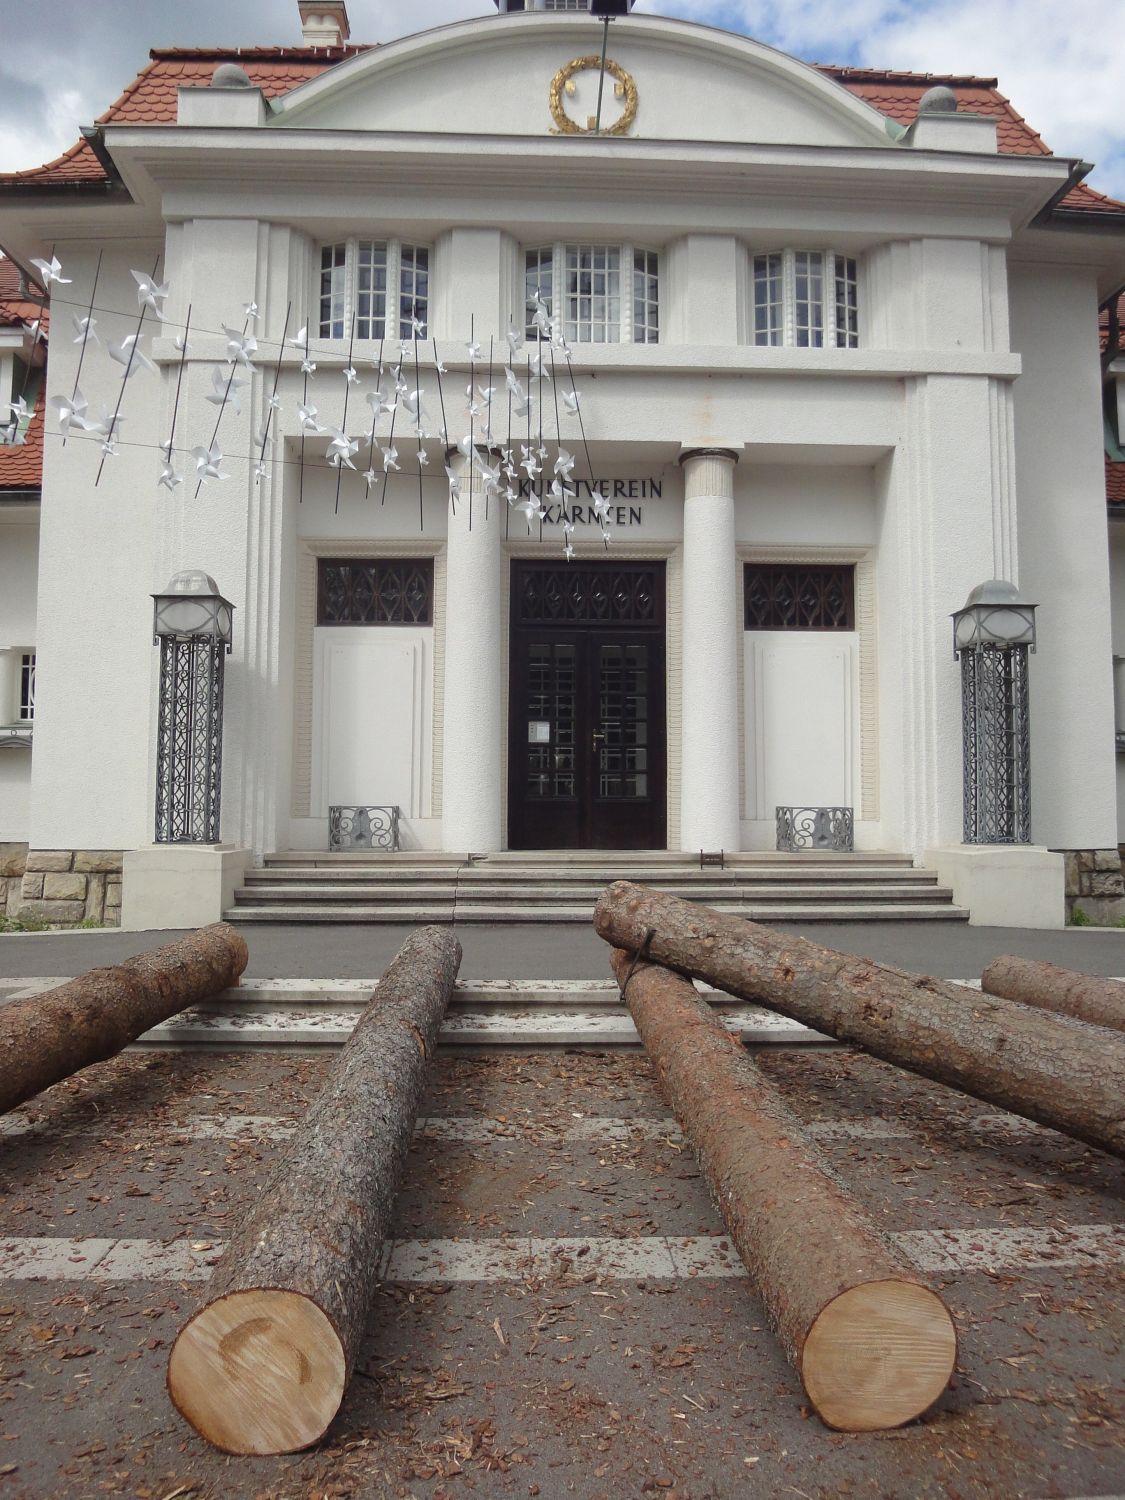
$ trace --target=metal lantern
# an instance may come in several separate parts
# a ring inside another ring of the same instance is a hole
[[[963,837],[966,844],[1030,843],[1030,751],[1028,659],[1036,644],[1035,607],[1022,599],[1013,583],[991,579],[972,590],[964,607],[953,615],[954,653],[961,660],[963,735]]]
[[[157,843],[211,844],[219,842],[225,657],[232,646],[233,606],[221,595],[212,577],[200,570],[177,573],[163,593],[154,595],[154,635],[161,648],[159,706],[158,713],[155,838]]]

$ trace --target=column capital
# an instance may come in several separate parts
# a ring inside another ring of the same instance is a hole
[[[737,449],[726,446],[685,446],[681,448],[678,462],[681,466],[691,460],[707,458],[728,460],[733,464],[737,464],[740,454]]]

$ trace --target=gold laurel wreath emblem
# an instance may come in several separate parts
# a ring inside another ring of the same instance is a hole
[[[582,127],[566,113],[563,95],[575,74],[589,70],[601,71],[601,55],[592,54],[572,60],[559,70],[552,81],[549,98],[550,111],[557,125],[552,134],[593,134],[593,127]],[[601,134],[617,136],[627,134],[636,119],[638,107],[638,89],[632,76],[616,61],[606,58],[606,70],[616,81],[624,95],[625,103],[622,115],[613,125],[603,126]]]

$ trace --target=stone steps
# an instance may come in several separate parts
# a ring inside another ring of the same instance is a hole
[[[484,923],[589,922],[599,893],[614,879],[628,879],[758,921],[967,920],[968,913],[954,906],[950,889],[938,885],[934,872],[915,868],[907,857],[877,852],[861,855],[736,855],[723,867],[701,867],[676,852],[625,853],[616,859],[603,851],[520,853],[479,856],[472,862],[446,854],[340,854],[293,851],[267,856],[263,869],[248,871],[226,915],[233,922],[314,923]]]

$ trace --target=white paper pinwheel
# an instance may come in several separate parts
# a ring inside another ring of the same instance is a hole
[[[247,320],[257,320],[259,316],[259,312],[258,307],[255,301],[250,301],[243,304],[243,309],[244,315]]]
[[[342,466],[354,470],[355,466],[351,461],[352,457],[358,450],[358,442],[347,437],[342,431],[332,429],[333,433],[327,452],[328,461],[331,466],[338,468]]]
[[[187,336],[185,331],[185,334],[176,336],[173,341],[174,345],[178,352],[186,355],[189,350],[189,345]]]
[[[448,373],[447,367],[442,362],[440,359],[436,359],[434,368],[439,375]]]
[[[359,379],[358,373],[354,367],[350,366],[343,370],[343,374],[346,382],[349,386],[358,383]]]
[[[56,410],[60,430],[67,435],[72,425],[81,430],[88,431],[92,424],[86,421],[85,414],[88,408],[88,403],[80,389],[76,387],[73,396],[69,398],[60,395],[50,398],[49,404]]]
[[[456,446],[459,452],[465,457],[471,459],[475,450],[475,440],[473,434],[467,434],[459,440]]]
[[[550,382],[552,377],[548,365],[547,359],[541,354],[537,353],[530,356],[529,365],[532,376]]]
[[[294,347],[303,348],[307,342],[308,332],[308,325],[306,324],[296,335],[291,337],[286,340],[287,344]]]
[[[389,399],[381,387],[366,392],[365,398],[372,410],[374,420],[382,415],[391,412],[394,408],[395,402]]]
[[[552,481],[549,490],[550,496],[565,506],[575,496],[576,492],[573,486],[563,483],[557,478]]]
[[[612,535],[608,527],[604,527],[601,531],[601,538],[607,545],[612,539]]]
[[[269,410],[273,410],[280,411],[282,403],[280,396],[273,392],[269,398],[267,404]]]
[[[318,415],[318,409],[310,404],[299,405],[297,412],[299,424],[304,431],[308,431],[319,434],[327,430],[320,425],[317,419]]]
[[[424,416],[423,393],[421,387],[414,390],[402,392],[399,399],[403,408],[414,420],[419,426],[423,424]]]
[[[520,466],[525,472],[530,480],[534,480],[540,472],[540,468],[535,451],[521,445],[522,462]]]
[[[599,520],[604,522],[609,514],[610,508],[608,500],[596,492],[593,498],[591,507]]]
[[[373,468],[369,468],[360,476],[365,480],[367,488],[370,489],[371,485],[375,482],[377,475]]]
[[[388,473],[393,470],[400,471],[400,466],[397,461],[398,457],[397,448],[393,446],[387,447],[380,446],[380,451],[382,458],[384,468],[384,472]]]
[[[451,497],[455,500],[460,498],[462,493],[462,478],[450,466],[446,465],[445,470]]]
[[[105,346],[109,356],[126,369],[125,380],[130,379],[140,368],[154,373],[157,368],[139,347],[139,334],[129,334],[119,342],[107,340]]]
[[[201,482],[211,479],[224,481],[230,478],[229,474],[225,474],[220,471],[223,456],[217,445],[208,449],[201,446],[197,446],[192,449],[192,456],[195,460],[197,476]]]
[[[226,352],[227,364],[239,363],[249,370],[253,370],[252,359],[258,348],[256,337],[250,333],[243,333],[223,324],[223,332],[227,339]]]
[[[159,320],[164,321],[162,304],[171,291],[168,283],[158,284],[149,274],[132,269],[131,274],[137,284],[138,306],[149,308]]]
[[[466,344],[466,346],[470,360],[475,362],[482,358],[482,352],[480,342],[474,339]]]
[[[513,359],[523,346],[525,341],[524,333],[515,326],[514,322],[510,322],[506,335],[506,340],[509,346]]]
[[[420,467],[427,467],[429,464],[429,456],[425,449],[420,446],[417,455],[417,461]]]
[[[500,481],[500,465],[498,461],[494,467],[488,464],[482,452],[478,448],[474,453],[474,460],[476,468],[484,480],[486,489],[490,493],[499,493],[501,488]]]
[[[246,386],[247,380],[220,366],[215,366],[212,371],[212,391],[204,398],[210,403],[223,408],[229,401],[237,415],[241,413],[241,400],[239,392]]]
[[[415,338],[424,338],[426,335],[426,324],[416,316],[411,316],[411,323],[412,332]]]
[[[260,481],[267,477],[268,469],[265,463],[260,460],[255,463],[253,473],[255,480]]]
[[[575,555],[575,550],[568,540],[563,548],[563,554],[566,560],[569,561],[573,559]]]
[[[73,342],[77,344],[82,344],[86,342],[100,343],[100,339],[95,330],[96,326],[96,321],[92,316],[73,314],[72,321],[76,336]]]
[[[56,256],[52,254],[52,260],[48,262],[40,258],[31,258],[30,263],[41,272],[42,284],[46,290],[50,285],[53,281],[62,284],[71,284],[71,279],[60,276],[61,266]]]
[[[162,462],[162,469],[158,481],[158,486],[166,489],[171,493],[183,482],[182,478],[176,474],[171,464],[166,462]]]
[[[529,525],[543,514],[537,497],[530,495],[514,508],[525,516]]]
[[[302,362],[300,367],[302,374],[311,374],[315,373],[317,366],[315,362],[306,357]]]
[[[18,423],[29,421],[32,414],[31,409],[27,406],[25,398],[21,395],[8,405],[9,417]]]
[[[560,448],[553,467],[554,475],[561,475],[564,482],[570,482],[575,462],[575,458],[566,448]]]
[[[565,391],[561,393],[564,404],[569,415],[577,415],[579,412],[579,397],[577,392],[573,388],[568,392]]]

